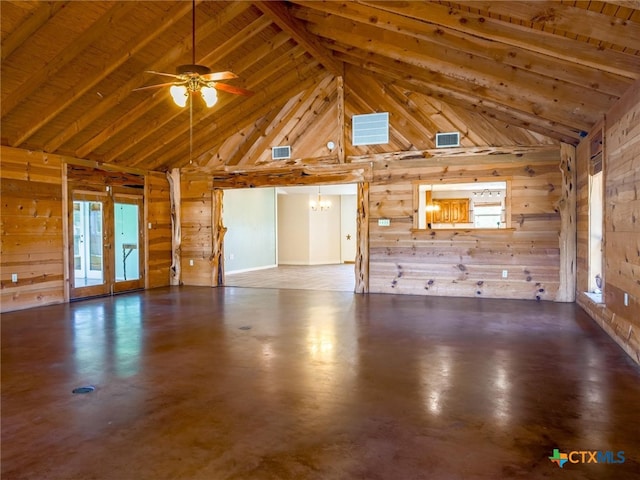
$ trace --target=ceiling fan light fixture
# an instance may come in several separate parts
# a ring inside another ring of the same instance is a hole
[[[182,85],[174,85],[170,87],[170,93],[172,97],[175,104],[181,107],[185,107],[187,102],[188,98],[187,88]]]
[[[200,90],[203,99],[205,103],[209,108],[215,105],[217,101],[217,92],[215,88],[207,86],[203,86]]]

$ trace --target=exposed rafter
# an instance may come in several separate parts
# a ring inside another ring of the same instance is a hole
[[[576,143],[640,77],[640,9],[632,2],[576,2],[569,0],[549,2],[395,2],[366,0],[335,2],[273,0],[256,2],[195,2],[197,18],[197,62],[239,75],[234,84],[254,91],[250,99],[221,94],[214,109],[195,108],[193,114],[193,168],[211,172],[233,167],[256,168],[271,165],[270,150],[274,143],[288,142],[296,153],[295,165],[341,163],[360,155],[430,148],[436,131],[461,131],[463,144],[470,147]],[[167,89],[131,91],[141,86],[160,81],[145,71],[174,72],[177,65],[190,61],[193,53],[191,2],[178,1],[120,2],[30,2],[3,0],[1,21],[3,34],[0,108],[3,144],[126,169],[169,170],[189,164],[189,117],[169,100]],[[390,112],[390,141],[387,145],[355,146],[350,144],[351,115],[377,111]],[[335,149],[326,147],[329,139],[336,144]]]
[[[266,1],[253,2],[259,8],[266,14],[270,16],[280,29],[289,33],[296,42],[302,46],[326,68],[333,74],[337,76],[342,75],[343,70],[341,65],[331,56],[331,51],[326,49],[297,22],[289,13],[287,9],[282,2]]]

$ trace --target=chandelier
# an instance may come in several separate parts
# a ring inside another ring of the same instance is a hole
[[[310,200],[309,204],[312,211],[322,211],[327,210],[331,208],[331,201],[327,200],[323,200],[321,196],[320,187],[318,187],[318,191],[317,200]]]

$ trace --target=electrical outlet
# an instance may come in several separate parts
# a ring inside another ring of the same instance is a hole
[[[151,230],[152,228],[152,224],[150,221],[148,224],[148,229]]]
[[[379,219],[378,220],[378,225],[381,226],[390,226],[390,219],[386,218],[381,218]]]
[[[229,258],[229,260],[234,260],[235,256],[233,253],[230,253]]]
[[[629,306],[629,294],[625,292],[624,295],[624,304],[625,306]]]
[[[508,270],[503,270],[502,273],[502,278],[508,278]]]
[[[11,281],[14,283],[17,283],[18,281],[18,274],[16,273],[12,273],[11,277]]]
[[[194,260],[192,259],[189,260],[189,265],[192,266],[194,266]]]

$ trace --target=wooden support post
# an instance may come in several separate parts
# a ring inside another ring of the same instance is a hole
[[[212,286],[224,286],[224,239],[227,229],[223,224],[223,201],[224,191],[221,189],[214,189],[212,193],[212,255],[210,260],[212,265]]]
[[[63,292],[65,302],[70,302],[71,275],[75,274],[71,266],[71,260],[73,257],[73,251],[72,234],[70,230],[70,224],[73,224],[73,219],[69,218],[70,212],[70,206],[68,182],[67,170],[67,166],[66,162],[62,162],[61,167],[62,206],[62,225],[63,247],[63,277],[64,281]]]
[[[338,163],[345,163],[345,120],[344,97],[344,78],[341,76],[336,77],[337,91],[337,116],[338,128],[337,149]]]
[[[357,189],[357,248],[355,264],[355,274],[356,278],[355,289],[355,293],[369,293],[369,182],[359,182]]]
[[[560,156],[560,168],[562,175],[562,196],[558,203],[558,207],[561,219],[561,227],[559,240],[560,250],[560,260],[559,285],[555,301],[560,302],[574,302],[576,297],[576,265],[577,243],[577,199],[576,184],[577,180],[576,171],[576,149],[572,145],[561,143]]]
[[[172,238],[172,262],[170,270],[170,285],[175,286],[181,284],[181,217],[180,213],[181,197],[181,177],[179,168],[175,168],[166,174],[169,183],[170,193],[170,207]]]

